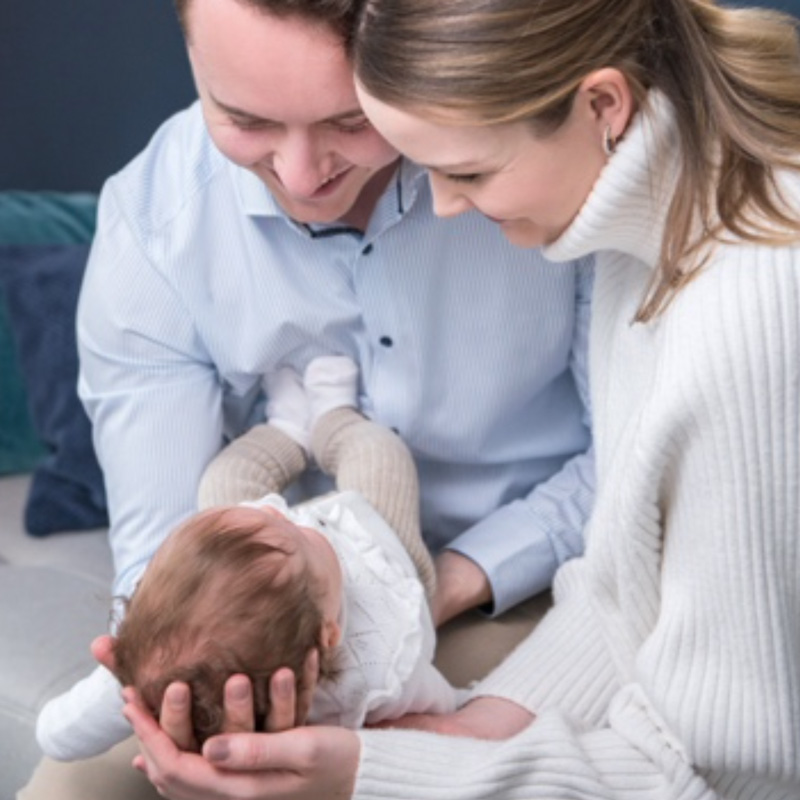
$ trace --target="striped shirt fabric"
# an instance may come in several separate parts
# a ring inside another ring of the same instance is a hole
[[[419,167],[401,160],[364,233],[338,224],[313,226],[298,224],[285,215],[259,179],[223,158],[209,139],[197,104],[164,123],[144,152],[106,184],[101,196],[98,225],[79,305],[80,393],[94,425],[95,445],[104,471],[111,518],[110,538],[116,569],[115,593],[129,593],[150,557],[171,528],[194,509],[199,476],[225,441],[263,418],[262,375],[285,365],[302,371],[310,359],[323,354],[350,355],[360,367],[360,403],[364,414],[398,431],[412,450],[420,473],[422,525],[433,551],[448,546],[476,561],[488,574],[494,593],[493,613],[498,613],[548,586],[558,565],[582,551],[582,529],[593,499],[593,467],[586,396],[587,339],[593,262],[549,263],[538,251],[513,248],[489,221],[474,213],[447,222],[434,218],[428,181]],[[312,470],[304,488],[315,492],[326,486]]]

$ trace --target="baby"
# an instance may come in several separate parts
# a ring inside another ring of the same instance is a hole
[[[433,565],[419,535],[417,487],[413,461],[398,436],[363,418],[351,405],[323,403],[321,413],[311,414],[312,452],[336,477],[339,492],[292,509],[275,493],[256,501],[211,506],[177,528],[158,550],[128,604],[114,644],[116,677],[102,668],[44,707],[36,727],[40,745],[53,759],[70,760],[96,755],[131,734],[121,712],[120,683],[136,686],[151,709],[157,713],[166,685],[177,679],[191,684],[193,700],[193,723],[198,744],[221,729],[223,683],[234,673],[246,673],[253,682],[256,719],[262,720],[268,712],[268,680],[277,667],[290,666],[299,677],[306,654],[315,646],[320,654],[320,681],[313,696],[309,722],[355,727],[412,712],[444,712],[455,709],[459,695],[432,665],[436,637],[425,594],[433,591]],[[258,474],[245,491],[253,492],[258,485],[281,489],[296,473],[300,459],[286,459],[293,441],[305,450],[302,438],[277,415],[267,425],[235,442],[209,467],[200,490],[206,504],[217,501],[221,493],[242,494],[241,476]],[[320,382],[306,371],[307,398],[327,395],[349,360],[320,359],[327,378]],[[364,483],[364,495],[341,483]],[[403,532],[400,539],[386,516]]]

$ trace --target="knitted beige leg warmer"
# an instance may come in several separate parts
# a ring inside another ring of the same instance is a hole
[[[311,432],[311,449],[317,463],[324,472],[335,478],[339,491],[354,490],[360,492],[382,516],[399,537],[415,565],[430,602],[435,592],[435,571],[432,558],[422,538],[420,527],[418,478],[413,458],[400,437],[384,427],[365,418],[352,407],[340,407],[323,414]]]
[[[257,500],[269,493],[280,493],[306,469],[307,459],[303,448],[294,440],[277,428],[267,423],[257,425],[225,447],[209,464],[201,479],[198,492],[198,506],[201,510],[210,506],[231,505],[246,501]]]

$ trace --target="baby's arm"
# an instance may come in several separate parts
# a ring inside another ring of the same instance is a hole
[[[407,714],[450,714],[469,698],[469,690],[456,688],[450,685],[441,673],[429,662],[420,659],[415,669],[404,684],[402,693],[397,697],[388,698],[371,709],[366,717],[365,722],[371,724],[388,720],[394,720]]]
[[[124,703],[121,697],[121,687],[114,675],[104,667],[98,666],[88,677],[78,682],[67,692],[49,701],[41,711],[37,720],[36,734],[38,743],[45,754],[56,760],[69,761],[91,757],[106,751],[132,734],[131,727],[121,713]]]

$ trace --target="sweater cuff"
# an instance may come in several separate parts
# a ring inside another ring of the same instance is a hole
[[[554,588],[554,605],[534,630],[498,668],[493,671],[473,689],[472,697],[495,696],[512,701],[537,715],[550,708],[557,708],[572,718],[580,718],[599,725],[612,697],[621,685],[602,630],[602,625],[593,607],[583,596],[585,589],[584,561],[577,559],[563,566],[556,577]]]
[[[682,797],[704,797],[702,783],[688,765],[660,747],[655,753],[648,753],[627,737],[608,727],[587,732],[582,725],[572,725],[558,713],[549,713],[536,720],[517,736],[502,742],[450,737],[416,731],[360,730],[361,757],[352,800],[438,800],[455,797],[464,800],[512,800],[523,797],[527,800],[552,800],[556,797],[572,800],[617,800],[623,798],[654,800],[677,796],[677,786],[691,789]]]

